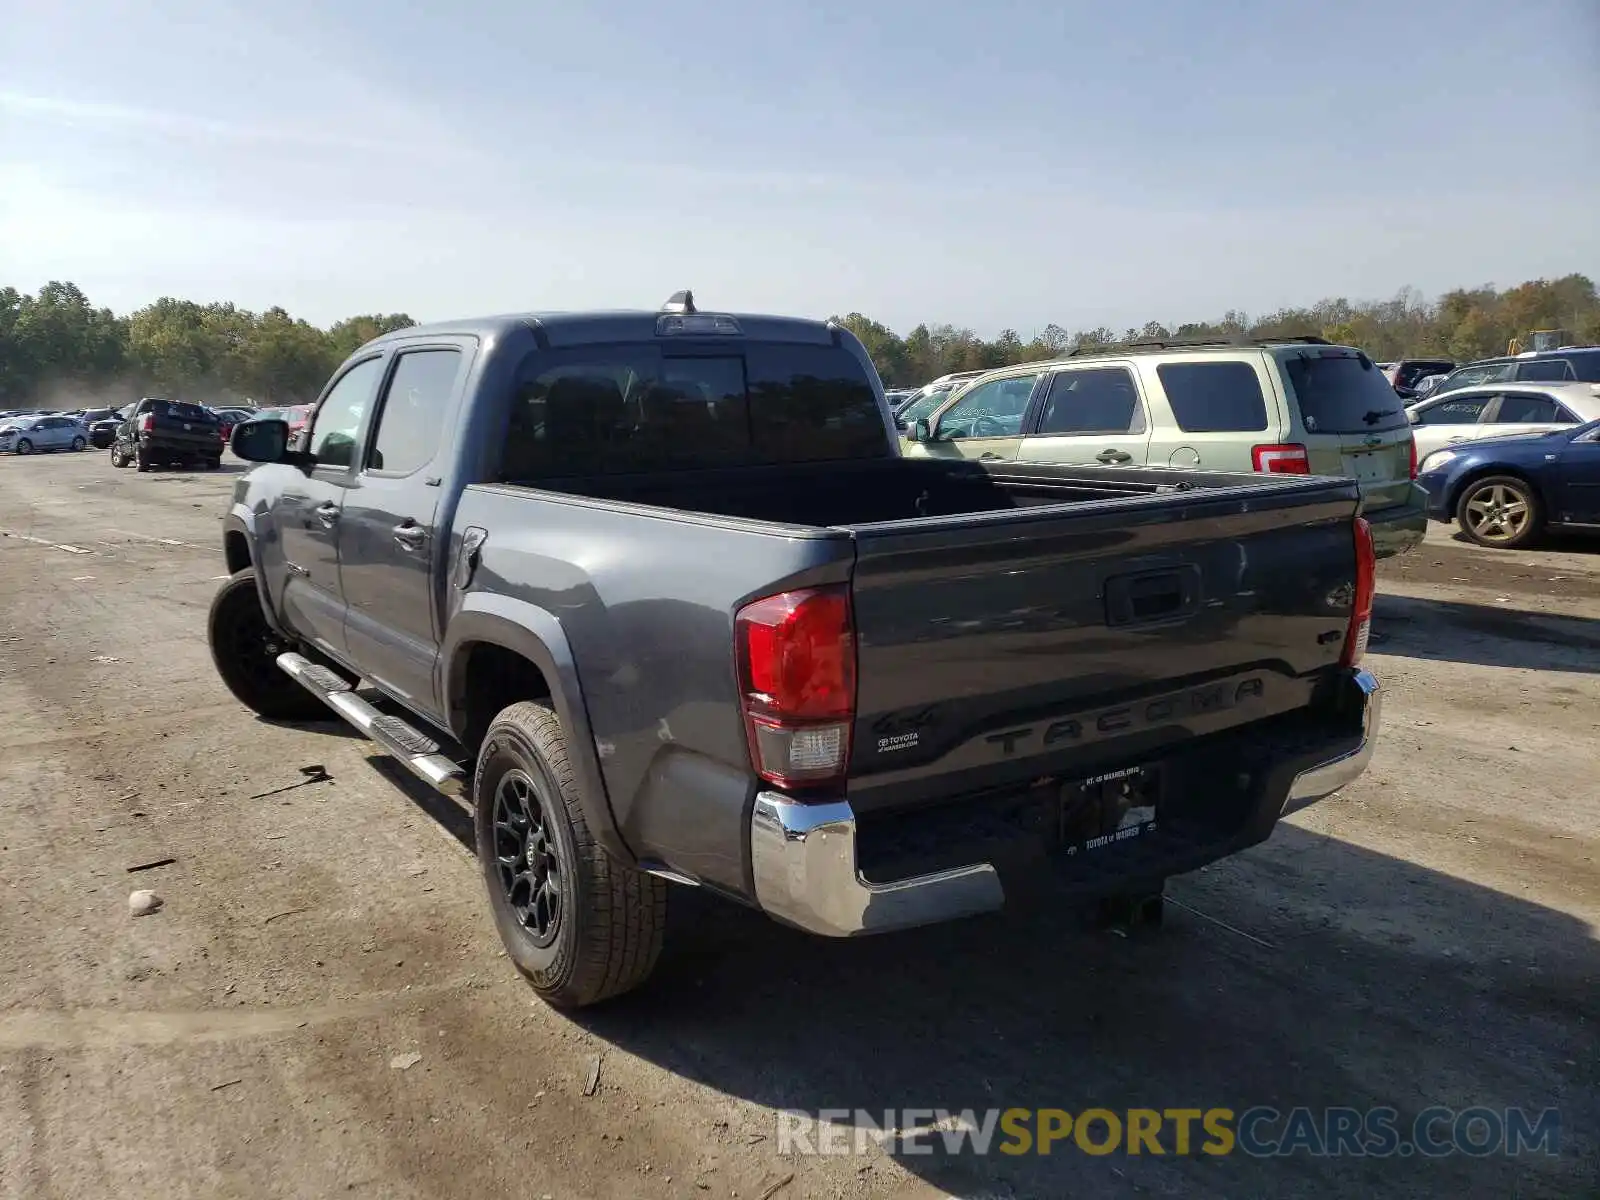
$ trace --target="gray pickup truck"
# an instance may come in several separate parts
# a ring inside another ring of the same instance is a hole
[[[340,367],[320,398],[303,445],[274,419],[238,425],[231,446],[258,466],[237,481],[223,536],[229,573],[208,617],[213,660],[229,689],[263,718],[292,721],[338,713],[427,783],[470,802],[492,914],[509,953],[542,996],[559,1006],[589,1004],[639,985],[660,954],[669,884],[711,890],[813,933],[850,937],[993,911],[1037,881],[1067,899],[1157,918],[1164,880],[1264,840],[1282,815],[1356,778],[1373,752],[1381,695],[1362,666],[1374,586],[1373,544],[1350,479],[902,458],[879,377],[848,330],[818,321],[700,312],[683,292],[659,312],[527,315],[413,327],[371,341]]]

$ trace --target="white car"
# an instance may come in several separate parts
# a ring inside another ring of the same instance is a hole
[[[1453,444],[1498,436],[1544,432],[1579,425],[1600,417],[1600,385],[1583,382],[1543,383],[1500,383],[1464,387],[1428,398],[1409,407],[1407,414],[1411,423],[1419,462],[1430,454]]]

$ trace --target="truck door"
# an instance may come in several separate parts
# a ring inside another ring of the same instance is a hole
[[[345,495],[339,530],[339,558],[345,602],[345,639],[350,655],[368,678],[425,713],[440,713],[433,681],[440,637],[436,582],[443,577],[449,537],[438,525],[443,476],[450,451],[444,432],[465,381],[474,345],[470,339],[448,339],[449,343],[406,347],[394,356],[364,456]]]
[[[271,513],[280,538],[285,571],[280,607],[291,626],[328,652],[344,658],[344,599],[341,591],[338,534],[344,495],[353,471],[354,456],[364,415],[369,411],[384,364],[382,353],[354,363],[333,383],[315,413],[308,447],[316,460],[308,469],[295,471],[283,487]]]

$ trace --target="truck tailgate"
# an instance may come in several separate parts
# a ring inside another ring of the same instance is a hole
[[[1057,774],[1088,773],[1147,759],[1173,743],[1301,707],[1341,652],[1355,574],[1353,530],[1357,492],[1349,481],[1311,478],[1286,487],[1211,488],[1058,506],[857,526],[853,597],[858,646],[858,698],[848,795],[857,810],[894,806]]]

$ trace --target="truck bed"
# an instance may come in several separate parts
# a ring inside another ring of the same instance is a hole
[[[468,487],[454,525],[492,529],[485,555],[500,565],[488,586],[563,615],[596,729],[609,731],[601,765],[616,820],[633,847],[736,890],[726,837],[705,812],[722,807],[727,828],[742,827],[752,795],[733,681],[733,614],[749,599],[798,586],[849,583],[857,638],[857,703],[847,796],[858,815],[913,810],[963,797],[1004,794],[1041,777],[1074,776],[1156,759],[1182,744],[1303,710],[1338,664],[1353,583],[1356,486],[1349,480],[1122,468],[894,460],[545,481],[537,490],[502,484]]]
[[[541,482],[538,489],[597,500],[644,505],[677,511],[812,528],[847,528],[901,521],[1002,512],[1055,504],[1118,500],[1197,488],[1252,487],[1281,482],[1260,476],[1157,469],[1071,467],[1047,464],[1007,464],[1002,472],[968,461],[890,458],[859,461],[680,471],[650,475],[589,476]]]

